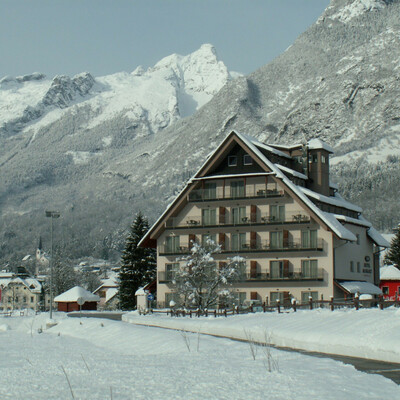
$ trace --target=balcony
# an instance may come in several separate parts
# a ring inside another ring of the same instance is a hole
[[[193,190],[188,196],[188,202],[204,202],[226,200],[248,199],[267,198],[284,197],[284,190],[276,190],[256,189],[249,187],[244,187],[240,190],[236,190],[231,192],[228,187],[224,190],[221,188],[214,190],[205,189],[201,189]]]
[[[305,244],[300,241],[302,240],[294,241],[288,241],[290,242],[279,244],[269,242],[271,241],[249,242],[243,243],[237,247],[235,246],[222,245],[221,253],[263,253],[286,252],[322,251],[324,247],[324,239],[319,239],[314,243]],[[189,245],[185,245],[174,248],[169,248],[166,246],[161,246],[159,250],[159,256],[168,255],[182,255],[189,254],[190,250]]]
[[[223,215],[220,215],[213,220],[211,219],[205,220],[200,216],[190,216],[182,220],[181,218],[172,218],[168,219],[165,225],[166,228],[171,228],[176,229],[222,227],[249,226],[277,225],[290,224],[302,224],[310,222],[310,217],[306,215],[301,211],[295,211],[293,212],[286,212],[284,218],[280,218],[272,215],[263,215],[259,216],[256,214],[247,214],[239,218],[234,218]]]
[[[251,272],[243,273],[241,278],[238,282],[267,282],[272,281],[276,282],[281,281],[323,281],[324,270],[319,267],[315,273],[309,274],[305,274],[300,271],[290,272],[284,276],[272,276],[269,272],[261,273],[257,273]],[[173,271],[159,271],[157,275],[159,283],[172,283],[173,281],[174,275]]]
[[[314,281],[318,280],[319,281],[323,280],[324,270],[319,267],[315,273],[310,274],[306,274],[300,271],[290,272],[286,275],[276,276],[271,275],[269,272],[263,273],[246,273],[245,279],[244,281],[248,282],[257,281],[255,282],[268,281]]]

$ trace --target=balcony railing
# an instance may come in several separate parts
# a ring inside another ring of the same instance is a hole
[[[319,239],[311,243],[302,243],[301,240],[297,241],[289,241],[286,243],[276,244],[269,241],[252,241],[244,243],[238,246],[228,246],[220,243],[222,253],[231,253],[274,252],[289,252],[312,251],[322,251],[324,247],[324,239]],[[159,250],[159,255],[173,255],[188,254],[190,251],[189,245],[185,245],[174,248],[170,248],[166,246],[161,246]]]
[[[238,282],[255,281],[304,281],[323,280],[324,271],[322,268],[318,268],[314,273],[309,273],[307,274],[300,271],[290,272],[283,274],[279,276],[274,275],[268,272],[259,273],[249,272],[243,273]],[[158,283],[173,283],[174,277],[174,271],[158,271]]]
[[[290,272],[286,274],[278,275],[274,275],[268,272],[264,273],[253,273],[255,272],[246,273],[245,281],[284,281],[289,280],[293,281],[316,280],[323,280],[323,276],[324,270],[319,267],[315,273],[307,274],[300,271]]]
[[[166,228],[193,228],[216,227],[243,226],[264,225],[296,224],[310,223],[310,217],[304,214],[300,211],[294,211],[292,212],[287,212],[283,218],[277,216],[269,215],[246,214],[245,216],[235,217],[224,215],[220,215],[213,219],[204,219],[200,216],[190,216],[182,220],[181,218],[169,218],[166,223]]]
[[[200,189],[194,190],[189,194],[188,199],[190,202],[194,202],[213,201],[234,199],[257,198],[265,198],[284,197],[284,190],[277,190],[255,189],[251,187],[244,187],[238,190],[230,191],[228,186],[225,190],[219,188],[215,190],[204,189]]]

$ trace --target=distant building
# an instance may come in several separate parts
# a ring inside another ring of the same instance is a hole
[[[73,311],[86,310],[97,310],[97,304],[100,300],[99,296],[96,295],[79,286],[75,286],[67,291],[55,297],[54,301],[57,305],[58,311],[69,312]],[[79,300],[82,299],[83,303],[80,307]]]
[[[0,286],[2,289],[2,294],[0,304],[0,311],[7,311],[27,309],[32,309],[36,311],[43,309],[44,305],[44,291],[41,283],[35,278],[31,278],[25,273],[16,274],[12,273],[6,273],[2,272],[0,275]]]
[[[99,296],[100,299],[99,304],[99,309],[104,310],[115,310],[119,308],[118,285],[118,281],[117,283],[116,277],[111,277],[103,281],[102,285],[97,288],[93,293]]]
[[[397,295],[397,299],[400,300],[400,270],[396,266],[392,265],[389,265],[381,267],[380,272],[380,284],[379,286],[382,291],[384,299],[389,300],[395,300]]]
[[[182,262],[178,259],[189,253],[193,242],[204,243],[209,238],[220,244],[222,251],[214,256],[216,264],[225,263],[230,256],[239,255],[245,258],[244,272],[241,280],[233,287],[237,303],[242,304],[246,300],[255,300],[275,304],[278,299],[283,304],[290,304],[291,298],[301,302],[308,302],[310,297],[316,299],[344,298],[358,292],[368,294],[379,294],[379,250],[390,245],[363,217],[361,208],[345,200],[339,195],[337,186],[330,181],[329,157],[333,150],[329,145],[317,139],[310,140],[306,145],[268,145],[246,135],[232,132],[207,159],[200,169],[143,238],[140,245],[157,248],[157,298],[159,306],[169,305],[170,300],[179,301],[179,295],[174,284],[174,272]]]

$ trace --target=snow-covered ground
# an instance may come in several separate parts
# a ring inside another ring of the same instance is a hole
[[[38,328],[45,328],[46,316],[0,318],[0,399],[71,399],[72,395],[67,380],[67,376],[76,399],[282,399],[356,399],[400,398],[400,386],[381,376],[362,373],[350,366],[331,360],[271,349],[268,357],[268,348],[258,348],[254,361],[249,344],[214,337],[135,325],[122,322],[89,318],[67,318],[56,314],[59,324],[38,334]],[[201,318],[196,327],[202,326],[212,321]],[[231,323],[238,318],[234,317],[219,322]],[[269,373],[268,358],[272,366]],[[142,317],[149,320],[155,317]]]
[[[317,352],[372,359],[383,361],[400,363],[400,309],[391,307],[384,310],[376,309],[346,309],[331,311],[327,309],[301,310],[296,312],[280,313],[260,313],[216,318],[212,317],[204,318],[173,318],[158,314],[145,316],[140,316],[135,312],[123,315],[123,319],[132,323],[159,326],[205,333],[237,339],[245,339],[249,332],[255,341],[264,342],[266,334],[271,344],[278,346]]]

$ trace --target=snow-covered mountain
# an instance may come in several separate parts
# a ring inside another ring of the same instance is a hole
[[[0,135],[4,138],[17,134],[37,132],[41,128],[57,120],[70,111],[78,114],[84,107],[88,118],[84,128],[89,129],[115,117],[126,117],[134,123],[147,125],[148,133],[153,133],[168,126],[180,118],[190,115],[212,98],[227,81],[231,79],[231,75],[222,61],[218,60],[215,49],[207,43],[194,53],[184,56],[174,54],[163,59],[153,67],[146,70],[139,66],[131,73],[122,72],[94,79],[90,73],[82,73],[71,78],[67,76],[57,76],[50,81],[43,74],[37,73],[13,78],[8,76],[0,79]]]
[[[44,210],[50,207],[62,211],[63,220],[58,221],[59,236],[74,255],[104,255],[118,244],[135,211],[141,210],[154,220],[209,154],[233,128],[264,141],[292,143],[319,136],[335,148],[333,172],[344,196],[363,207],[365,215],[380,228],[387,228],[399,219],[400,199],[398,195],[400,184],[400,21],[400,0],[333,0],[322,16],[279,57],[248,76],[233,79],[209,45],[186,57],[170,56],[145,72],[140,67],[131,74],[120,74],[94,79],[85,74],[68,80],[65,90],[57,89],[53,96],[46,96],[53,84],[37,75],[33,79],[22,77],[1,83],[1,92],[8,89],[17,96],[5,108],[17,103],[20,111],[7,118],[1,129],[0,152],[0,249],[3,258],[12,253],[17,246],[30,243],[41,234],[45,236],[48,224],[44,217]],[[150,77],[162,77],[162,91],[152,85]],[[29,84],[34,88],[24,97],[22,89]],[[124,89],[135,84],[130,96]],[[137,101],[142,95],[143,103]]]

